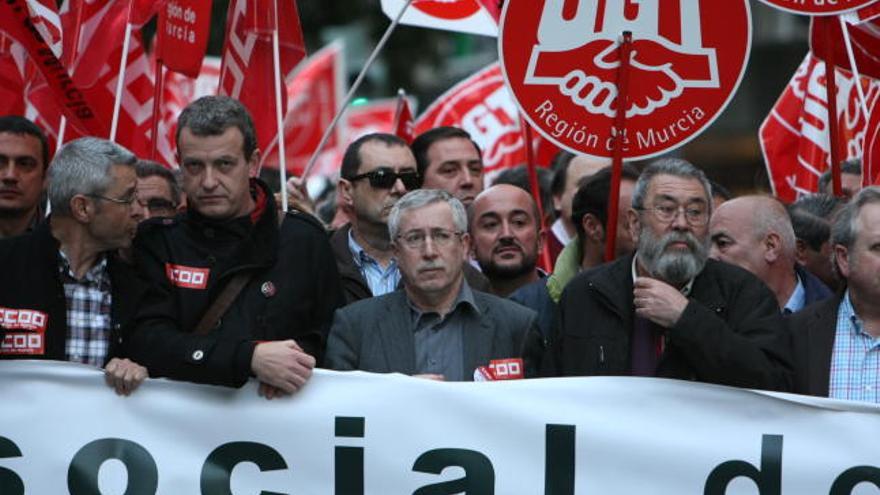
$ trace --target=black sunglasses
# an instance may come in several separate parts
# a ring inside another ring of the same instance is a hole
[[[398,173],[389,168],[382,167],[369,172],[351,177],[346,180],[353,181],[351,182],[367,178],[371,186],[375,188],[388,189],[393,187],[398,178],[401,180],[406,190],[412,190],[420,187],[420,181],[419,174],[415,171],[411,170]]]

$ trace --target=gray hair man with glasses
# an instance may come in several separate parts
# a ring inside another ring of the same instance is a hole
[[[0,241],[0,269],[4,274],[4,283],[0,285],[0,332],[3,336],[0,358],[49,359],[71,361],[105,368],[108,383],[120,394],[128,394],[146,378],[148,370],[123,356],[122,346],[135,308],[144,289],[132,268],[119,258],[118,251],[129,247],[136,232],[138,212],[136,189],[135,156],[123,147],[107,140],[87,137],[67,143],[56,155],[49,170],[48,192],[53,214],[30,234]]]
[[[755,276],[743,269],[709,259],[708,223],[711,213],[711,188],[703,172],[684,160],[663,158],[645,169],[637,182],[628,216],[630,230],[637,246],[636,253],[580,274],[566,288],[560,302],[560,328],[553,347],[555,375],[626,375],[674,378],[753,388],[787,390],[791,387],[790,346],[773,293]]]
[[[391,210],[388,225],[393,251],[404,281],[404,288],[386,295],[360,301],[337,311],[329,335],[326,356],[326,367],[338,370],[360,370],[383,373],[396,372],[433,379],[452,381],[513,378],[533,375],[538,368],[543,346],[533,311],[506,300],[470,288],[463,271],[470,245],[466,212],[461,202],[443,190],[417,190],[404,195]]]

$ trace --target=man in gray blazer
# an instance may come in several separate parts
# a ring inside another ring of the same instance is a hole
[[[328,340],[325,361],[326,367],[337,370],[361,370],[380,373],[395,372],[447,381],[469,381],[475,379],[496,379],[536,375],[544,345],[536,324],[537,315],[531,310],[492,295],[472,290],[464,279],[462,269],[470,246],[465,209],[460,201],[441,190],[416,190],[405,195],[396,204],[389,215],[389,230],[393,251],[404,281],[404,289],[382,296],[364,300],[337,310]]]

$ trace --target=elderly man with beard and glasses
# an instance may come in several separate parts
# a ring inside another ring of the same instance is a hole
[[[560,302],[560,324],[553,348],[554,375],[624,375],[665,377],[753,388],[787,390],[791,387],[790,345],[774,295],[760,280],[746,270],[708,258],[708,222],[711,212],[711,189],[703,173],[687,162],[676,159],[664,159],[651,164],[641,175],[636,185],[628,217],[631,231],[637,247],[636,253],[580,274],[567,287]]]

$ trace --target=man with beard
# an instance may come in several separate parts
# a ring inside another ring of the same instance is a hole
[[[628,214],[630,229],[637,246],[636,253],[580,274],[567,287],[560,302],[560,325],[553,351],[557,375],[625,375],[673,378],[752,388],[787,390],[791,387],[789,346],[774,295],[760,280],[745,270],[708,258],[708,223],[711,212],[711,188],[703,173],[688,162],[677,159],[664,159],[651,164],[639,177]]]
[[[540,276],[536,268],[538,256],[541,252],[544,234],[540,227],[539,216],[535,202],[527,192],[513,185],[501,184],[489,188],[478,195],[471,206],[469,223],[472,240],[472,254],[491,284],[491,292],[502,297],[506,297],[524,285],[538,280]]]

